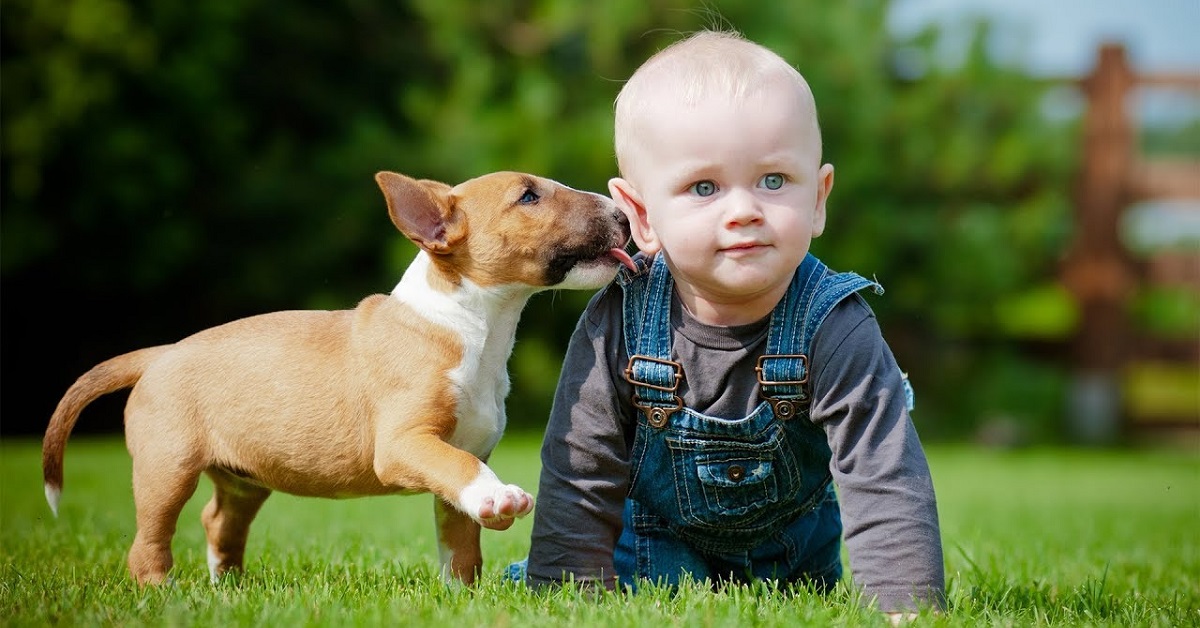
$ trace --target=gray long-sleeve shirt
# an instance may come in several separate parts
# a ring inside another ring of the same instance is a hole
[[[868,305],[855,294],[835,307],[815,336],[811,350],[812,421],[824,428],[833,454],[830,465],[838,493],[853,580],[882,611],[906,610],[919,605],[944,606],[944,570],[935,496],[925,456],[907,410],[899,370]],[[533,585],[553,583],[573,576],[576,581],[614,586],[613,550],[621,530],[621,514],[629,487],[630,456],[637,413],[631,402],[632,388],[621,374],[628,361],[622,330],[622,290],[614,284],[596,294],[581,317],[569,344],[542,449],[542,469],[527,572]],[[749,325],[730,327],[709,326],[692,318],[674,297],[671,308],[672,352],[687,373],[680,392],[686,405],[706,415],[734,418],[748,415],[760,402],[754,368],[766,345],[769,317]]]

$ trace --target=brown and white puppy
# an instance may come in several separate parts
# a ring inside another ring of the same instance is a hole
[[[172,566],[171,543],[179,514],[205,472],[216,489],[203,514],[211,578],[241,567],[250,524],[271,491],[329,498],[433,492],[443,576],[472,583],[481,569],[480,526],[501,531],[532,510],[533,498],[521,488],[501,482],[485,462],[506,428],[505,401],[510,385],[506,368],[520,315],[531,294],[550,288],[595,289],[610,281],[621,263],[631,263],[621,248],[629,237],[627,221],[608,198],[527,174],[499,171],[453,186],[383,171],[376,175],[394,225],[421,249],[391,294],[368,296],[351,311],[280,311],[241,319],[198,333],[173,344],[140,349],[103,362],[79,378],[57,405],[43,441],[43,468],[47,500],[56,515],[63,482],[63,455],[67,439],[83,407],[103,394],[132,387],[125,410],[126,442],[132,458],[137,530],[127,562],[138,584],[162,583]]]

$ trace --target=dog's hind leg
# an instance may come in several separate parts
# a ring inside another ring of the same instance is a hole
[[[248,482],[224,470],[210,468],[206,471],[214,483],[214,494],[202,512],[202,521],[206,531],[208,564],[211,579],[215,583],[222,574],[232,570],[242,570],[245,550],[250,525],[265,501],[271,495],[271,490]]]
[[[482,556],[480,546],[481,525],[435,495],[434,499],[436,528],[441,569],[441,575],[444,581],[451,582],[457,580],[469,585],[474,583],[482,568]]]
[[[180,512],[197,487],[200,470],[191,468],[188,462],[159,452],[146,452],[157,454],[149,461],[149,455],[135,455],[133,462],[133,479],[137,524],[137,532],[128,556],[128,568],[139,586],[165,583],[173,563],[171,544]]]

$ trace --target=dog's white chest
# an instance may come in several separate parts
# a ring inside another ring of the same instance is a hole
[[[456,429],[449,443],[481,457],[489,454],[499,440],[506,426],[505,399],[509,391],[510,383],[506,368],[508,352],[494,357],[499,361],[482,359],[470,366],[464,358],[464,364],[449,373],[458,388],[459,397]]]
[[[522,310],[530,295],[529,291],[518,291],[510,287],[488,288],[477,286],[466,280],[452,293],[433,290],[427,280],[430,262],[423,251],[414,260],[393,292],[393,296],[408,304],[433,323],[453,331],[462,344],[462,361],[447,374],[457,397],[455,433],[447,440],[452,445],[482,457],[490,453],[502,435],[506,425],[505,400],[510,388],[507,363],[514,345],[516,328]]]

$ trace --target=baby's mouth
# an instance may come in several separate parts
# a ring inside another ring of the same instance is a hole
[[[767,245],[756,242],[745,242],[721,248],[720,251],[727,253],[748,253],[765,247]]]

